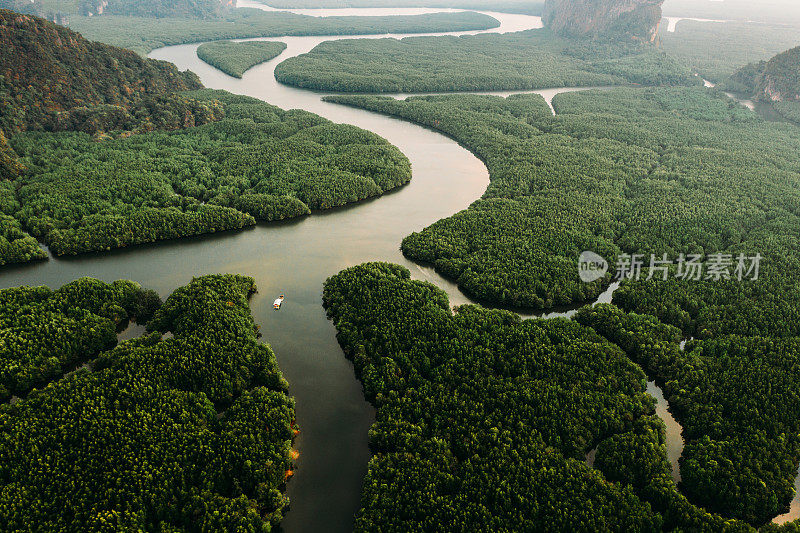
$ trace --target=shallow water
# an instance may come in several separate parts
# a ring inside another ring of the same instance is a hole
[[[785,123],[793,123],[789,119],[779,114],[771,104],[766,102],[755,102],[751,99],[745,96],[738,95],[730,92],[724,92],[728,97],[756,113],[768,122]],[[717,85],[703,78],[704,86],[708,88],[713,88]]]
[[[776,524],[783,524],[800,519],[800,468],[798,468],[797,476],[795,479],[795,496],[791,502],[789,511],[787,513],[777,516],[772,522]]]
[[[655,381],[648,381],[646,391],[657,400],[656,410],[656,414],[663,420],[666,427],[666,440],[667,456],[672,467],[672,478],[676,483],[681,480],[681,476],[679,466],[679,459],[683,453],[684,445],[684,440],[681,433],[683,428],[680,425],[674,418],[668,409],[668,403],[665,398],[662,389],[657,385]]]
[[[683,20],[687,20],[699,22],[724,23],[729,21],[724,20],[704,19],[700,18],[682,17],[664,17],[668,22],[667,31],[671,33],[676,31],[676,27],[679,22]]]

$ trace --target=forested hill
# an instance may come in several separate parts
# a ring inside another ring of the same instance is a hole
[[[134,114],[139,122],[150,116],[172,115],[163,125],[166,130],[209,121],[214,116],[214,108],[174,96],[174,92],[202,88],[200,81],[193,73],[179,71],[169,63],[145,59],[130,51],[86,40],[79,34],[36,17],[0,9],[0,126],[7,135],[31,129],[60,130],[101,130],[104,122],[112,121],[116,129],[124,129]]]
[[[749,92],[758,100],[777,102],[792,101],[800,101],[800,46],[777,55],[768,61],[762,61],[758,63],[752,63],[742,68],[732,77],[733,81]]]

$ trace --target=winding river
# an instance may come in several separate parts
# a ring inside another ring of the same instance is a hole
[[[149,57],[166,60],[198,74],[205,86],[255,97],[286,109],[301,108],[337,122],[349,123],[381,135],[407,155],[413,166],[413,178],[409,185],[377,199],[283,223],[264,225],[242,231],[163,243],[3,269],[0,273],[0,288],[25,284],[57,287],[80,276],[92,276],[103,280],[132,279],[165,295],[195,276],[221,272],[242,273],[255,278],[260,291],[250,302],[254,317],[275,353],[297,403],[297,415],[301,431],[295,446],[301,451],[296,475],[287,487],[292,506],[281,527],[287,532],[351,531],[370,454],[367,444],[367,432],[374,419],[374,410],[366,403],[351,364],[344,358],[335,338],[335,330],[320,304],[323,280],[343,269],[367,261],[387,261],[407,266],[415,278],[431,281],[448,293],[452,306],[471,302],[454,284],[442,278],[431,269],[405,260],[398,247],[403,237],[465,208],[483,194],[490,179],[485,165],[457,142],[435,132],[401,120],[321,101],[324,94],[281,85],[274,79],[274,68],[280,62],[311,50],[323,41],[348,37],[293,37],[274,39],[287,43],[287,50],[277,58],[249,70],[242,79],[231,78],[196,58],[197,44],[174,46],[153,51]],[[659,414],[667,420],[669,453],[675,473],[682,443],[680,428],[669,415],[661,392],[652,382],[647,388],[659,401]],[[502,23],[488,32],[510,32],[542,27],[539,17],[487,13]],[[343,10],[314,10],[314,15],[377,15],[439,12],[443,9],[351,9]],[[288,296],[280,313],[272,310],[272,299],[281,292]],[[537,90],[550,103],[555,94],[576,89]],[[239,0],[239,6],[271,9],[247,0]],[[599,299],[609,302],[613,287]],[[406,35],[373,35],[368,38],[397,37]],[[572,313],[552,313],[545,317],[568,316]],[[476,34],[484,32],[461,32],[448,35]],[[512,92],[482,93],[506,96]]]
[[[361,487],[370,457],[367,435],[375,416],[372,407],[365,401],[351,364],[343,356],[320,300],[324,279],[350,266],[369,261],[389,261],[407,266],[416,278],[432,281],[448,293],[454,306],[469,302],[456,287],[431,270],[406,260],[398,249],[402,238],[466,207],[484,193],[489,181],[488,169],[475,156],[445,136],[412,124],[368,112],[321,102],[320,94],[279,85],[272,74],[276,63],[305,52],[331,37],[295,37],[282,39],[289,47],[279,58],[248,71],[242,80],[231,78],[196,58],[197,45],[177,46],[154,51],[150,57],[168,60],[197,73],[206,86],[257,97],[284,108],[303,108],[337,122],[349,123],[381,135],[407,155],[414,166],[412,183],[381,198],[283,223],[256,226],[247,230],[167,242],[7,268],[0,270],[0,288],[23,285],[47,285],[55,288],[84,275],[106,280],[132,279],[165,295],[199,275],[222,272],[241,273],[254,277],[260,290],[251,301],[253,316],[276,353],[282,372],[290,383],[301,431],[295,444],[301,453],[296,474],[287,487],[292,506],[282,525],[287,532],[352,532],[353,517],[358,508]],[[542,26],[539,18],[497,14],[502,26],[491,31],[516,31]],[[280,312],[272,310],[272,300],[282,292],[288,298]]]

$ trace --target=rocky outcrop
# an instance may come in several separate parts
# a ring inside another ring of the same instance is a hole
[[[756,89],[756,99],[776,102],[781,101],[800,101],[800,46],[777,55],[766,63],[763,74]]]
[[[791,101],[800,101],[800,46],[777,55],[768,61],[753,63],[744,67],[731,76],[729,84],[731,89],[747,94],[752,94],[753,99],[760,101],[774,102]]]
[[[662,15],[661,6],[665,0],[546,0],[543,18],[544,24],[558,34],[574,37],[588,37],[592,38],[605,37],[623,38],[642,41],[653,41],[657,34]]]

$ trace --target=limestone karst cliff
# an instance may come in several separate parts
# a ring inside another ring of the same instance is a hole
[[[777,55],[768,61],[764,66],[762,73],[755,88],[755,97],[761,100],[777,102],[782,101],[800,101],[800,46]]]
[[[800,102],[800,46],[781,53],[768,60],[749,64],[743,67],[735,73],[726,82],[726,88],[736,92],[748,95],[754,100],[766,102]]]
[[[665,0],[546,0],[543,18],[545,25],[557,33],[577,37],[595,37],[612,36],[644,41],[653,41],[656,37],[662,14],[661,7]]]

